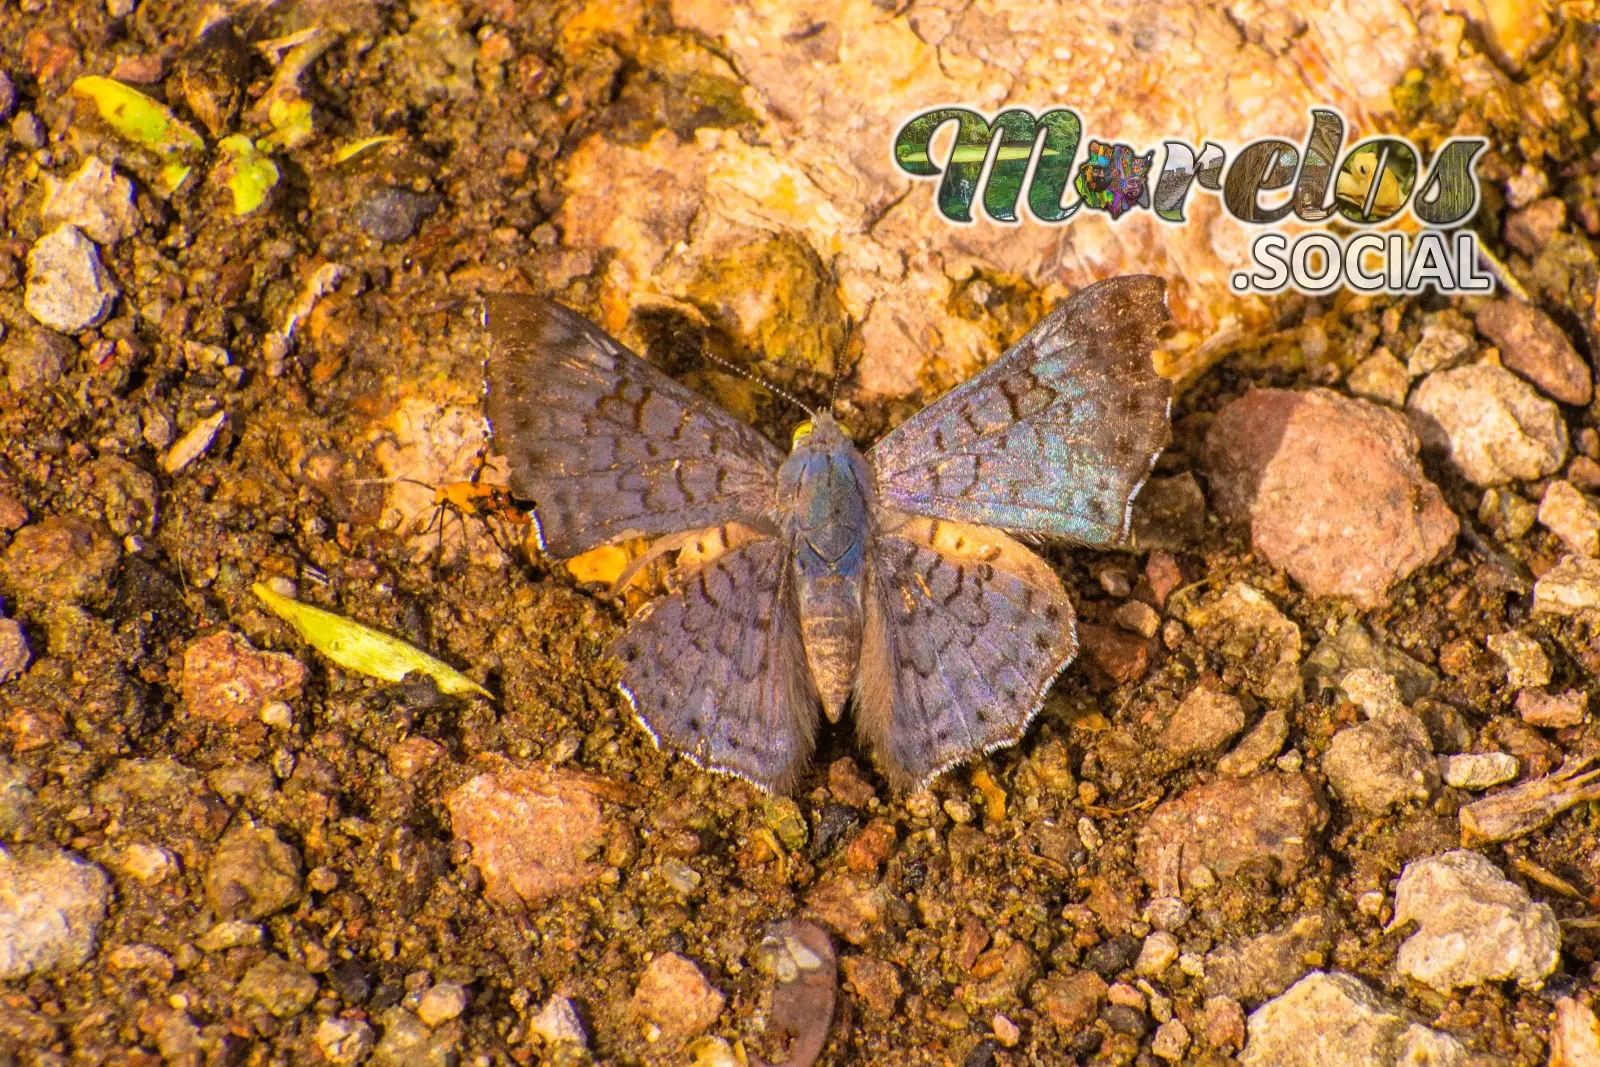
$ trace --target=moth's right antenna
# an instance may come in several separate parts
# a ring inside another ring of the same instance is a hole
[[[813,419],[818,413],[792,394],[752,371],[734,364],[708,351],[702,351],[703,357],[721,366],[733,373],[767,389],[774,394],[807,412]]]

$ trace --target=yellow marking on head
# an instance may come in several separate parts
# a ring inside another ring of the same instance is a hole
[[[803,438],[810,435],[815,430],[814,423],[810,420],[806,420],[799,424],[793,432],[792,439],[792,446],[798,445]]]

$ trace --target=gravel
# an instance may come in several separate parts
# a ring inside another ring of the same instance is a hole
[[[1455,1038],[1413,1021],[1351,974],[1316,972],[1302,979],[1287,992],[1257,1009],[1248,1018],[1248,1041],[1238,1060],[1249,1067],[1391,1067],[1398,1063],[1426,1063],[1433,1067],[1466,1067],[1467,1051]]]
[[[102,265],[96,245],[75,226],[62,224],[37,241],[28,253],[28,278],[24,303],[27,310],[40,325],[60,333],[75,334],[101,323],[110,313],[119,291]]]
[[[109,907],[111,880],[99,866],[67,852],[32,848],[13,853],[0,849],[0,979],[13,980],[60,969],[69,971],[85,965],[95,953],[96,939]]]
[[[1559,470],[1568,455],[1568,434],[1559,409],[1553,402],[1539,396],[1526,382],[1499,366],[1481,363],[1429,375],[1413,390],[1406,408],[1419,416],[1419,430],[1425,444],[1443,449],[1466,478],[1480,486],[1495,486],[1518,480],[1535,480]]]

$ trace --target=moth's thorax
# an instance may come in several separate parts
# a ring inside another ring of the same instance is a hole
[[[857,676],[863,620],[867,555],[871,539],[872,481],[867,462],[838,424],[828,415],[819,415],[805,432],[797,434],[794,449],[779,473],[779,520],[792,548],[803,638],[810,666],[829,719],[837,721]]]

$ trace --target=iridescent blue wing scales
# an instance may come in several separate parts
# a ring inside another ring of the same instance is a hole
[[[759,432],[649,365],[576,313],[550,301],[517,293],[485,296],[485,316],[491,339],[487,408],[497,447],[508,459],[511,487],[516,496],[534,502],[544,548],[556,558],[568,558],[600,545],[636,536],[648,537],[735,522],[770,531],[775,476],[783,457]]]
[[[871,587],[855,709],[858,732],[874,753],[883,772],[898,786],[909,787],[982,752],[1017,742],[1041,704],[1046,688],[1077,651],[1073,607],[1059,578],[1042,559],[999,530],[953,521],[889,514],[874,544]]]
[[[768,789],[786,790],[811,755],[820,704],[805,660],[788,550],[776,539],[762,539],[725,553],[691,573],[678,590],[647,607],[610,649],[622,664],[622,686],[637,715],[661,745],[683,753],[704,767],[734,773]]]
[[[1156,374],[1149,360],[1157,330],[1167,319],[1163,280],[1152,276],[1128,276],[1101,281],[1063,302],[993,364],[902,424],[869,452],[884,507],[1092,545],[1116,545],[1126,538],[1132,499],[1169,437],[1170,383]]]

